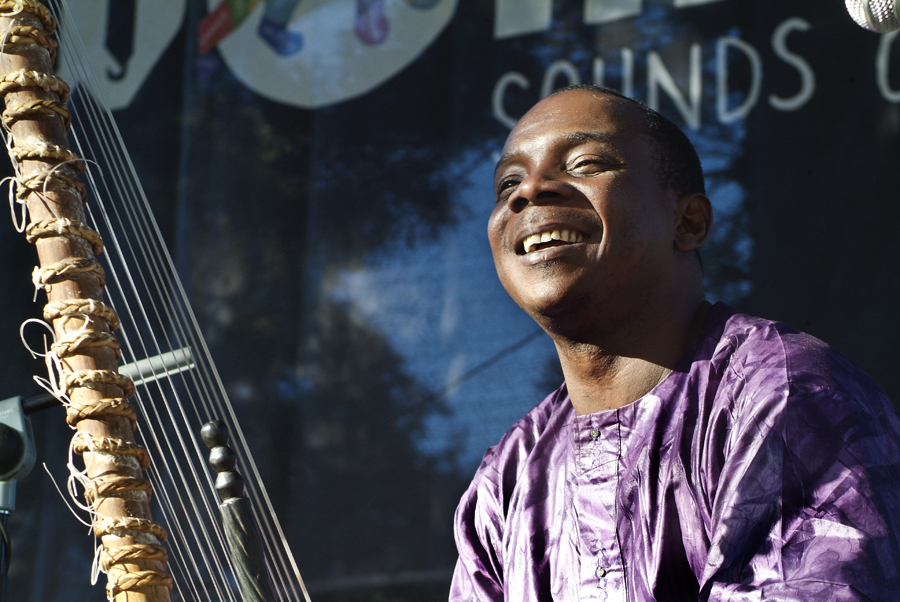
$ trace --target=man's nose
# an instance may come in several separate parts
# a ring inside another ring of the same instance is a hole
[[[520,211],[530,204],[539,205],[565,201],[572,197],[575,189],[572,185],[551,175],[543,173],[532,173],[519,183],[515,191],[507,201],[511,211]]]

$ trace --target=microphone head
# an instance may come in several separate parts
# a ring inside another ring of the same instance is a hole
[[[887,33],[900,30],[900,20],[895,0],[845,0],[847,9],[854,21],[862,27],[871,31],[882,33]]]

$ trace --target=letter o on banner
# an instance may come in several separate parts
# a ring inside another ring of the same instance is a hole
[[[582,83],[576,67],[570,61],[564,60],[559,60],[551,64],[546,70],[543,79],[541,91],[541,99],[547,96],[559,87],[564,87],[570,85],[577,85]],[[564,86],[556,86],[556,81],[560,75],[564,75],[568,81]]]

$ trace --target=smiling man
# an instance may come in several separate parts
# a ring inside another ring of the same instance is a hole
[[[456,531],[459,558],[450,597],[451,601],[481,601],[890,600],[900,589],[897,525],[900,515],[900,421],[888,397],[857,368],[821,342],[784,326],[704,302],[699,250],[708,236],[713,217],[697,155],[682,132],[655,112],[612,91],[588,86],[562,90],[541,101],[521,119],[509,136],[495,175],[496,204],[487,229],[499,278],[513,299],[554,339],[566,383],[536,406],[489,451],[457,510]]]

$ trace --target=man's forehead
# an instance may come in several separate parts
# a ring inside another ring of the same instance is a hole
[[[498,167],[511,157],[522,152],[527,152],[530,147],[546,145],[558,141],[574,142],[591,140],[611,144],[622,142],[623,138],[649,137],[641,111],[627,100],[597,92],[577,90],[547,97],[532,108],[514,127],[506,141]]]
[[[516,125],[511,133],[510,138],[519,136],[535,128],[546,127],[582,129],[589,124],[595,127],[602,124],[606,130],[634,128],[642,123],[641,112],[635,105],[625,99],[599,92],[580,90],[573,90],[555,94],[541,100],[524,115]]]

